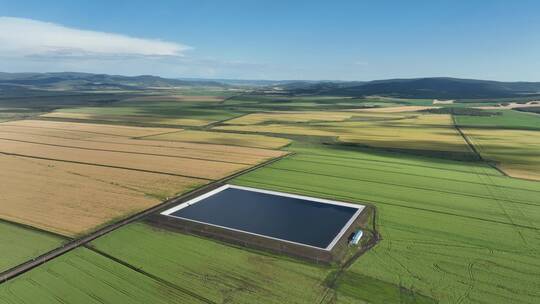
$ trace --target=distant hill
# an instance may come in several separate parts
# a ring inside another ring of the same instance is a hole
[[[201,86],[227,86],[219,82],[208,80],[187,80],[171,79],[148,75],[134,76],[126,76],[99,74],[64,72],[62,73],[0,73],[0,87],[7,88],[12,87],[42,89],[83,90],[137,90],[155,87]]]
[[[540,95],[540,82],[505,82],[465,79],[448,78],[419,78],[415,79],[398,79],[380,80],[365,82],[333,82],[305,83],[300,82],[285,84],[278,88],[293,94],[314,94],[348,96],[365,96],[376,95],[407,98],[430,98],[449,99],[498,98],[523,96],[532,95]]]
[[[460,99],[501,98],[535,96],[540,96],[540,82],[504,82],[440,77],[440,78],[394,79],[363,82],[355,81],[330,81],[254,80],[206,79],[193,78],[173,79],[149,75],[133,76],[126,76],[70,72],[56,73],[0,73],[0,95],[19,91],[52,90],[75,91],[140,90],[159,87],[163,88],[170,87],[195,86],[218,87],[250,87],[263,93],[275,93],[295,95],[300,94],[347,96],[358,97],[374,95],[407,98]]]

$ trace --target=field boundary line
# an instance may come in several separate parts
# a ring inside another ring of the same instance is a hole
[[[485,162],[486,164],[499,172],[504,176],[509,177],[509,175],[494,164],[491,162],[483,158],[481,154],[476,148],[474,144],[472,142],[467,136],[460,128],[455,118],[455,115],[451,114],[454,127],[461,136],[465,141],[473,153],[475,153],[481,161]]]
[[[149,170],[118,166],[83,162],[58,159],[43,157],[27,155],[14,153],[4,152],[0,151],[0,154],[19,157],[37,159],[55,161],[62,162],[93,166],[103,167],[117,169],[121,169],[141,172],[166,175],[181,177],[196,179],[209,181],[213,181],[210,178],[198,177],[180,174]]]
[[[16,226],[17,227],[22,229],[31,230],[35,232],[41,233],[56,237],[62,239],[66,241],[72,240],[73,239],[69,237],[55,232],[32,226],[28,224],[16,222],[8,219],[2,218],[0,218],[0,222],[2,222],[8,225]]]
[[[376,205],[367,204],[366,207],[373,210],[372,218],[371,227],[368,228],[373,234],[372,238],[359,250],[353,255],[347,259],[344,263],[339,266],[339,268],[333,276],[331,280],[327,284],[328,288],[325,294],[320,301],[319,304],[330,303],[334,295],[328,292],[336,291],[337,283],[339,279],[354,263],[357,259],[376,246],[382,239],[381,235],[377,229],[378,216],[379,216]],[[329,295],[332,298],[328,299]]]
[[[229,121],[246,116],[252,114],[257,113],[259,112],[245,112],[237,116],[231,117],[221,120],[212,122],[204,126],[202,126],[202,130],[210,130],[214,127],[225,124],[225,122]]]
[[[87,235],[70,241],[52,250],[19,265],[0,273],[0,285],[14,278],[54,259],[86,244],[100,237],[126,225],[141,219],[154,213],[161,211],[181,202],[187,197],[196,196],[200,195],[211,189],[217,185],[220,185],[243,174],[253,171],[294,154],[295,153],[289,153],[266,161],[259,164],[237,172],[225,177],[184,193],[180,195],[164,201],[150,208],[127,217],[121,220],[101,228]]]
[[[43,129],[55,130],[71,132],[87,133],[92,134],[109,136],[114,137],[129,138],[129,136],[123,135],[114,134],[97,132],[80,130],[68,130],[60,128],[42,127],[28,126],[12,125],[6,124],[5,126],[18,128]]]
[[[158,276],[156,276],[121,259],[115,257],[111,255],[88,244],[81,246],[92,251],[101,256],[132,270],[153,280],[168,286],[174,289],[199,300],[206,303],[213,304],[218,304],[215,302],[198,294],[181,287]]]
[[[0,129],[0,133],[18,134],[18,135],[22,134],[29,135],[52,138],[58,138],[63,139],[97,143],[104,143],[130,146],[145,147],[155,147],[176,149],[185,150],[201,151],[210,152],[216,152],[216,150],[210,149],[183,147],[176,146],[176,147],[160,145],[157,143],[162,142],[167,142],[169,141],[151,140],[145,140],[148,141],[156,142],[156,145],[142,145],[137,143],[138,140],[133,140],[133,143],[119,143],[112,141],[96,140],[64,137],[38,134],[14,132],[7,131]],[[170,141],[176,143],[180,143],[193,144],[209,146],[227,146],[248,148],[261,150],[272,151],[278,151],[283,147],[272,149],[274,148],[263,148],[247,146],[231,145],[207,143],[194,142],[182,141]],[[240,151],[235,151],[235,154],[243,155],[256,156],[264,156],[257,153],[243,153]]]
[[[147,137],[150,137],[163,135],[177,133],[185,131],[185,129],[180,129],[178,130],[165,132],[153,134],[140,136],[130,137],[130,139],[139,140],[139,139],[143,139]]]

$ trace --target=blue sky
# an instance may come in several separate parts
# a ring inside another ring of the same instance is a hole
[[[441,76],[518,81],[540,81],[540,1],[481,1],[413,1],[313,1],[203,1],[137,1],[8,1],[0,0],[0,15],[8,18],[0,18],[0,70],[13,72],[30,71],[78,71],[132,75],[151,74],[173,77],[201,77],[257,79],[311,79],[356,80]]]

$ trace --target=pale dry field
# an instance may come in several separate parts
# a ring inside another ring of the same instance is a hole
[[[0,217],[13,221],[33,226],[68,236],[75,236],[92,230],[110,221],[152,207],[161,201],[156,196],[163,195],[171,195],[188,190],[207,181],[127,170],[93,166],[0,155]]]
[[[256,113],[247,115],[227,121],[226,124],[239,125],[247,125],[258,124],[266,122],[298,122],[321,121],[341,121],[349,119],[354,115],[354,113],[344,112],[334,112],[312,111],[304,111],[302,112],[274,112]]]
[[[404,149],[471,153],[466,143],[453,126],[450,115],[428,114],[420,114],[408,115],[397,113],[387,113],[383,115],[376,113],[366,113],[366,116],[358,117],[347,121],[287,124],[249,125],[232,125],[215,127],[222,130],[301,135],[336,137],[340,141],[350,143],[361,144],[375,147]]]
[[[368,120],[382,120],[400,118],[390,114],[385,114],[383,110],[381,113],[374,111],[368,111],[365,113],[359,109],[357,110],[352,110],[328,112],[320,111],[287,112],[274,112],[254,113],[224,122],[228,125],[255,125],[264,124],[266,125],[281,124],[312,123],[321,122],[339,122],[351,120],[355,121]]]
[[[39,135],[33,135],[3,132],[0,126],[0,141],[11,141],[15,144],[32,144],[64,148],[71,148],[91,150],[95,150],[103,152],[121,152],[131,154],[139,154],[153,156],[165,156],[171,158],[189,159],[215,161],[233,163],[243,165],[252,165],[271,157],[280,156],[283,152],[247,148],[249,149],[232,149],[227,146],[223,146],[202,144],[189,145],[182,147],[182,144],[173,144],[163,143],[159,141],[145,140],[98,138],[93,140],[89,139],[69,139]],[[3,150],[0,146],[0,151],[10,152],[7,150]]]
[[[180,175],[199,178],[210,179],[214,179],[225,176],[245,168],[249,165],[221,162],[221,160],[212,161],[193,159],[162,156],[105,151],[63,147],[21,142],[16,142],[8,140],[0,140],[0,153],[5,153],[73,162],[78,162],[106,166],[128,168],[138,170],[143,170],[168,174]]]
[[[228,125],[215,127],[212,129],[220,130],[250,132],[276,134],[306,135],[309,136],[326,136],[335,137],[336,133],[329,130],[323,130],[326,128],[318,128],[307,125],[268,124],[263,125]]]
[[[497,166],[506,173],[511,176],[521,178],[536,180],[540,180],[540,131],[516,130],[490,129],[477,129],[470,128],[462,130],[485,159],[497,162]]]
[[[424,114],[421,114],[410,117],[406,117],[401,119],[382,121],[354,121],[339,123],[325,123],[324,126],[333,129],[338,135],[340,140],[346,142],[364,144],[376,147],[419,150],[441,151],[446,152],[470,152],[466,143],[453,126],[450,115]]]
[[[161,134],[159,135],[146,137],[147,140],[174,141],[185,142],[208,143],[241,146],[250,147],[276,149],[282,147],[290,143],[290,140],[280,138],[261,135],[227,133],[221,132],[195,131],[187,130],[177,132]]]
[[[69,236],[81,235],[109,222],[155,205],[164,199],[189,190],[196,186],[210,182],[274,157],[284,155],[283,151],[224,145],[184,142],[170,142],[131,138],[178,131],[174,129],[129,127],[42,121],[19,121],[0,124],[0,210],[0,217]]]
[[[4,123],[0,126],[1,128],[8,127],[32,129],[41,129],[36,131],[42,134],[50,131],[54,133],[54,130],[67,133],[78,132],[85,137],[106,136],[133,137],[147,136],[176,130],[177,129],[165,128],[146,128],[125,126],[84,123],[60,122],[53,121],[33,120],[21,120]]]
[[[213,122],[210,120],[180,118],[174,118],[156,117],[145,115],[106,115],[102,114],[98,115],[89,113],[80,113],[64,112],[58,111],[60,112],[52,112],[41,115],[41,117],[50,118],[57,118],[93,121],[120,122],[135,121],[139,123],[177,126],[203,126]]]

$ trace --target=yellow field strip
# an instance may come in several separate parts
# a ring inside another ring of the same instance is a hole
[[[241,146],[246,147],[250,147],[270,149],[276,149],[284,146],[290,143],[291,141],[287,139],[262,135],[242,134],[235,133],[213,132],[203,131],[185,130],[172,133],[168,133],[150,136],[144,138],[149,140],[172,141],[183,142],[206,143]]]
[[[509,175],[515,177],[534,180],[540,180],[540,131],[523,130],[485,129],[466,128],[462,130],[479,152],[485,159],[497,162],[497,167]]]
[[[160,156],[133,154],[118,152],[88,150],[77,148],[60,147],[37,144],[0,140],[0,152],[35,157],[63,160],[74,162],[79,162],[96,164],[108,166],[120,167],[182,175],[200,178],[212,179],[221,177],[242,169],[246,167],[246,165],[219,162],[218,160],[214,161],[175,158]]]
[[[82,123],[58,122],[53,121],[31,120],[22,120],[18,121],[14,121],[0,124],[0,128],[6,126],[47,129],[70,132],[74,131],[84,133],[88,133],[92,135],[105,135],[110,136],[133,137],[145,136],[173,131],[176,129],[166,128],[146,128],[125,126]]]
[[[160,156],[184,159],[206,160],[209,161],[231,163],[245,165],[257,164],[261,159],[261,157],[251,156],[253,157],[244,157],[237,155],[224,155],[220,152],[208,151],[200,151],[185,149],[179,149],[163,147],[139,146],[135,146],[113,143],[99,143],[81,140],[71,140],[55,138],[44,138],[41,136],[26,136],[22,137],[17,134],[5,134],[0,132],[0,140],[41,145],[47,146],[71,148],[77,148],[87,150],[110,152],[119,152],[131,154],[138,154],[152,156]]]
[[[170,196],[205,182],[200,180],[188,178],[94,166],[0,155],[0,190],[1,196],[0,217],[9,220],[26,224],[65,235],[71,236],[82,233],[116,218],[140,211],[159,203],[160,199],[150,196]]]

